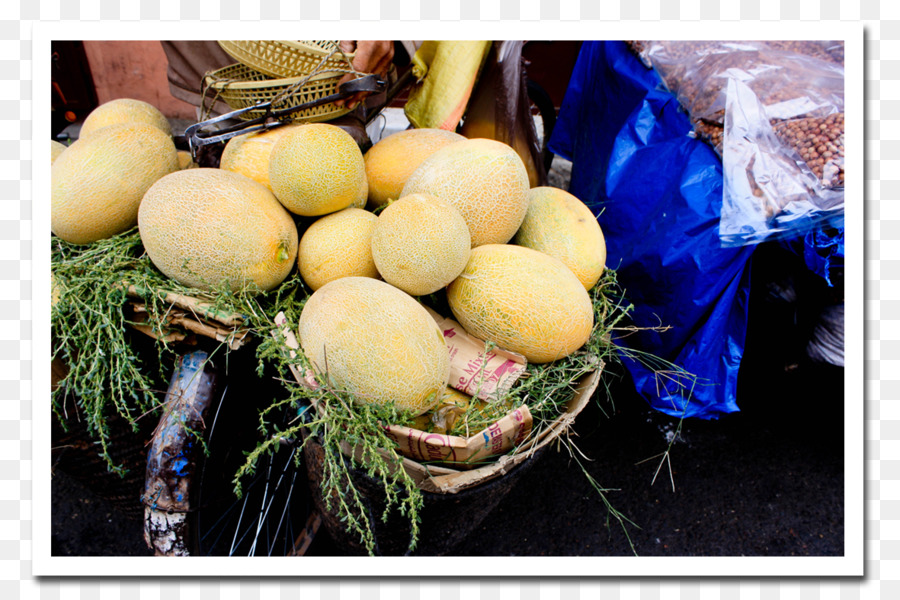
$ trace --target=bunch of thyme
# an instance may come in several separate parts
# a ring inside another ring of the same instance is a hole
[[[136,432],[139,419],[158,417],[166,385],[167,365],[174,364],[178,349],[167,341],[166,318],[172,308],[170,298],[173,294],[200,300],[198,317],[215,319],[233,315],[253,336],[267,336],[273,325],[270,315],[279,310],[293,312],[298,296],[305,297],[307,293],[298,276],[288,279],[277,289],[264,295],[251,288],[231,292],[225,282],[210,292],[184,286],[162,274],[144,252],[138,230],[134,228],[121,234],[86,245],[69,244],[55,237],[51,239],[51,262],[53,301],[51,312],[52,359],[60,359],[68,371],[51,394],[53,410],[64,429],[68,429],[72,418],[84,418],[88,435],[98,443],[101,455],[111,471],[124,475],[124,468],[113,461],[110,454],[110,419],[117,414]],[[131,339],[131,326],[137,324],[129,318],[128,303],[138,295],[146,313],[151,333],[156,339],[157,358],[155,368],[139,356]],[[69,415],[65,407],[67,399],[73,400],[79,415]]]

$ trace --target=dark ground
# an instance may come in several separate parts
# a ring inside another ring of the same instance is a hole
[[[788,302],[772,297],[770,284],[784,275],[790,256],[767,250],[755,258],[749,334],[739,384],[739,412],[713,421],[687,420],[671,453],[673,488],[666,467],[652,484],[661,453],[678,425],[677,420],[651,410],[642,399],[634,397],[627,379],[611,382],[616,413],[607,418],[593,401],[575,422],[576,445],[593,461],[586,463],[589,473],[608,489],[609,502],[639,527],[628,526],[628,535],[637,555],[700,556],[830,556],[844,554],[843,369],[804,360],[802,349],[808,336],[807,314],[816,303]],[[615,523],[606,528],[607,511],[582,470],[565,451],[544,453],[480,526],[455,550],[458,555],[631,555],[629,540]],[[57,555],[146,555],[140,518],[130,517],[95,493],[98,485],[87,487],[58,468],[51,483],[54,502],[52,552]],[[321,529],[307,553],[322,555],[342,553]],[[812,287],[798,286],[804,294],[821,292],[813,281]]]

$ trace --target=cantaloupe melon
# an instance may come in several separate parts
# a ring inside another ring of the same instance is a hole
[[[193,159],[193,157],[189,151],[181,150],[177,151],[178,166],[179,170],[187,169],[192,168],[196,168],[199,166]]]
[[[303,216],[321,216],[352,206],[365,205],[368,189],[362,153],[351,135],[339,127],[324,123],[303,124],[303,125],[286,133],[275,144],[271,152],[269,166],[269,178],[272,189],[279,201],[291,212]]]
[[[55,140],[51,140],[51,164],[56,161],[60,154],[67,149],[67,146]]]
[[[592,289],[603,273],[606,257],[606,248],[604,236],[595,216],[581,200],[564,190],[551,187],[537,187],[529,190],[529,207],[522,224],[512,243],[544,252],[559,259],[572,270],[587,290]]]
[[[390,200],[398,199],[408,178],[423,161],[436,151],[451,143],[467,139],[455,132],[434,128],[409,129],[392,134],[380,140],[369,149],[364,156],[368,185],[368,206],[375,208],[382,206]]]
[[[287,277],[295,264],[298,244],[298,233],[292,217],[265,187],[242,175],[219,169],[195,168],[175,172],[157,181],[145,194],[138,216],[140,236],[150,259],[165,275],[187,286],[209,290],[225,285],[232,290],[255,286],[261,290],[271,290]]]
[[[513,237],[521,224],[527,210],[528,175],[523,162],[516,152],[506,144],[489,139],[473,139],[453,143],[439,150],[423,161],[408,179],[400,196],[416,193],[429,193],[449,202],[458,208],[468,224],[473,248],[485,244],[506,243]]]
[[[242,174],[272,189],[269,177],[269,162],[274,145],[281,137],[302,125],[298,123],[276,127],[265,132],[244,134],[230,139],[226,144],[220,158],[219,168]]]
[[[383,281],[364,277],[346,277],[328,283],[311,295],[304,306],[299,321],[299,336],[302,350],[317,372],[324,374],[335,388],[349,392],[362,402],[389,404],[421,415],[441,399],[449,377],[449,353],[441,331],[423,306],[407,294]]]
[[[567,356],[584,345],[590,336],[593,326],[593,307],[589,295],[574,274],[559,260],[529,248],[505,244],[481,246],[473,249],[465,271],[447,288],[447,298],[453,314],[467,332],[479,338],[495,342],[501,347],[521,354],[534,363],[545,363]]]
[[[71,243],[83,244],[103,239],[127,230],[136,224],[139,205],[144,194],[157,179],[178,169],[177,154],[172,138],[156,127],[140,123],[128,123],[105,127],[86,138],[80,138],[62,153],[51,167],[51,230],[60,238]]]
[[[86,137],[101,128],[115,124],[134,122],[139,122],[155,126],[168,135],[172,135],[171,124],[158,108],[148,103],[140,100],[128,98],[119,98],[104,103],[92,110],[85,119],[80,130],[79,137]]]
[[[373,259],[371,244],[372,234],[378,217],[370,212],[359,208],[351,207],[319,218],[307,228],[300,240],[298,256],[298,264],[301,276],[308,286],[314,291],[331,281],[342,277],[355,276],[377,278],[379,274]]]
[[[427,194],[411,194],[389,204],[378,216],[371,239],[371,250],[375,265],[385,281],[414,296],[427,295],[445,287],[459,275],[467,264],[470,252],[471,242],[468,226],[458,209],[448,202]]]

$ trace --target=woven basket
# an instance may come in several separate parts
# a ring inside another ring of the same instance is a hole
[[[577,384],[575,396],[569,402],[565,412],[514,451],[471,471],[459,471],[445,464],[426,464],[404,458],[401,464],[423,492],[420,533],[415,555],[449,555],[485,520],[504,497],[548,449],[568,432],[578,414],[586,407],[599,383],[601,369],[582,376]],[[364,498],[377,548],[375,553],[385,555],[398,555],[406,552],[411,534],[408,519],[394,510],[386,514],[387,500],[382,482],[368,472],[366,467],[349,467],[350,480]],[[306,435],[302,450],[312,499],[322,516],[322,525],[342,552],[352,555],[365,554],[365,549],[358,536],[350,532],[334,501],[330,505],[324,490],[323,477],[326,448],[312,435]],[[388,522],[379,518],[389,513]]]
[[[273,101],[294,85],[303,81],[307,76],[273,79],[243,64],[234,64],[206,74],[204,78],[204,90],[210,89],[233,110],[251,107],[261,102]],[[336,92],[338,83],[345,72],[327,71],[312,76],[300,87],[292,93],[282,98],[274,108],[281,109],[293,107],[325,97]],[[348,108],[339,108],[331,103],[321,105],[300,111],[291,115],[292,120],[312,122],[327,120],[349,113]],[[264,116],[264,110],[252,110],[241,115],[241,119],[251,119]]]
[[[349,63],[352,59],[354,53],[344,53],[339,50],[337,41],[222,41],[218,42],[222,49],[239,63],[243,64],[270,77],[277,78],[288,78],[302,76],[312,73],[329,54],[335,53],[321,66],[321,70],[332,70],[349,69]]]

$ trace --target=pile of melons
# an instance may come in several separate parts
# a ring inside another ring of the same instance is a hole
[[[165,120],[153,107],[130,99],[103,104],[87,120],[80,139],[64,150],[53,148],[51,226],[54,235],[73,244],[87,244],[137,227],[148,256],[163,274],[185,285],[204,290],[253,288],[265,292],[281,284],[296,268],[311,291],[299,321],[300,346],[316,370],[361,401],[388,402],[419,415],[436,405],[446,392],[450,358],[441,332],[418,298],[443,293],[454,317],[469,333],[541,364],[560,359],[583,347],[592,332],[594,312],[589,292],[603,273],[606,254],[604,238],[594,215],[580,200],[560,189],[545,187],[530,189],[525,165],[512,148],[495,140],[466,138],[444,130],[412,129],[389,135],[363,154],[349,133],[331,124],[294,124],[229,140],[218,169],[196,168],[177,153]]]

